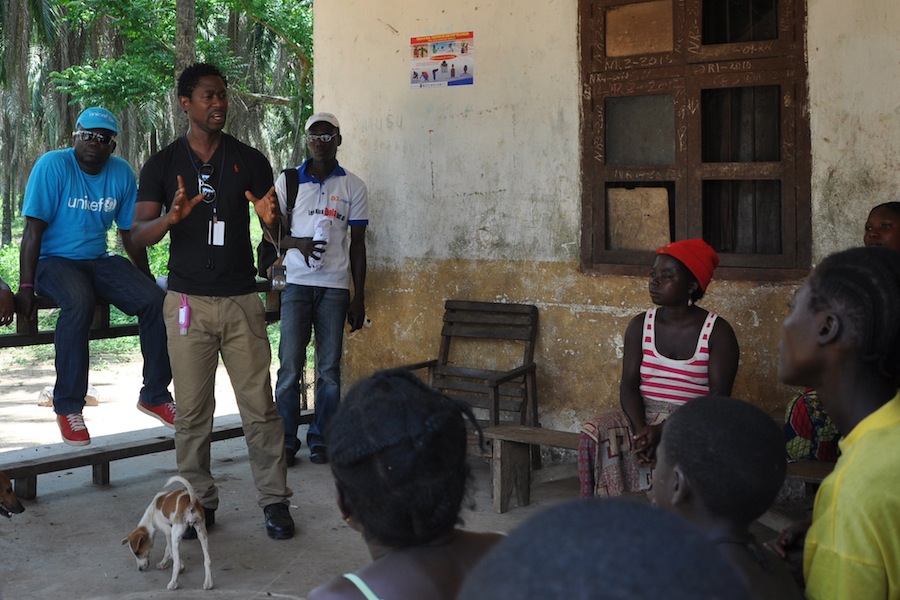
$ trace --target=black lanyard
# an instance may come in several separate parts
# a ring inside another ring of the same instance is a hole
[[[217,207],[218,197],[220,192],[224,168],[225,159],[224,136],[223,136],[220,143],[220,147],[222,154],[218,181],[217,186],[214,190],[216,194],[211,204],[213,222],[217,222]],[[212,174],[202,175],[197,165],[198,160],[195,160],[195,156],[188,143],[185,134],[182,138],[189,156],[190,162],[197,175],[198,181],[206,183]],[[203,162],[201,166],[208,164],[208,162]],[[200,192],[198,185],[198,193]]]

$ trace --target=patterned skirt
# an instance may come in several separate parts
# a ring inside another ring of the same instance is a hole
[[[584,424],[580,433],[578,466],[582,497],[615,497],[627,492],[650,491],[652,476],[652,465],[638,463],[628,418],[622,410],[614,410],[602,414]],[[645,419],[648,424],[657,424],[662,422],[677,408],[676,404],[645,399]]]
[[[840,454],[838,443],[840,434],[836,426],[817,397],[816,390],[807,389],[792,400],[787,407],[783,429],[785,437],[787,455],[790,460],[814,460],[835,462]]]

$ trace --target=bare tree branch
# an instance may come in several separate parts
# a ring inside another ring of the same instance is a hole
[[[291,106],[293,99],[289,97],[258,93],[241,91],[233,89],[229,89],[229,95],[236,96],[240,98],[250,107],[263,104],[272,105]]]

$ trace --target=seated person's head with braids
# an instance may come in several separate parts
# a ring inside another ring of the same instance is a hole
[[[840,452],[838,443],[841,433],[820,400],[814,388],[806,388],[791,400],[786,411],[784,432],[788,457],[794,459],[808,459],[835,462]],[[891,201],[876,205],[870,211],[864,226],[864,235],[863,242],[865,247],[884,247],[900,252],[900,201]],[[900,388],[900,379],[896,383]]]
[[[467,418],[478,428],[469,406],[438,393],[405,369],[379,372],[357,383],[343,399],[328,431],[330,462],[336,485],[338,506],[346,522],[363,535],[374,561],[354,572],[334,579],[310,592],[310,600],[363,598],[364,587],[380,598],[454,598],[467,573],[501,536],[494,534],[479,534],[458,529],[459,515],[470,474],[467,458]]]
[[[819,263],[795,295],[782,325],[777,374],[783,383],[816,388],[819,400],[842,435],[840,442],[841,455],[831,474],[822,481],[816,496],[811,523],[786,528],[780,536],[776,547],[784,553],[802,543],[806,597],[827,600],[849,598],[900,598],[900,477],[896,476],[900,449],[900,311],[900,252],[886,247],[851,248],[828,256]],[[803,539],[804,525],[810,525]]]

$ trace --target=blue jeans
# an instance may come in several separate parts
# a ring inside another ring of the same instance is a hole
[[[284,422],[286,451],[296,453],[300,446],[298,436],[300,405],[300,378],[306,362],[306,349],[314,329],[315,335],[316,379],[315,390],[315,414],[307,434],[307,443],[311,448],[326,445],[324,434],[329,420],[336,411],[340,400],[341,363],[344,326],[350,299],[350,290],[289,284],[281,294],[281,339],[279,349],[280,366],[278,370],[275,396],[278,410]]]
[[[144,360],[143,373],[143,385],[138,399],[147,406],[155,406],[172,401],[168,386],[172,379],[162,307],[165,293],[124,257],[114,255],[92,260],[75,260],[58,257],[49,257],[38,260],[35,283],[35,291],[57,303],[60,308],[55,334],[55,364],[57,376],[53,399],[55,412],[60,415],[82,413],[88,385],[89,357],[89,333],[98,299],[111,303],[127,314],[138,316],[140,343]]]

